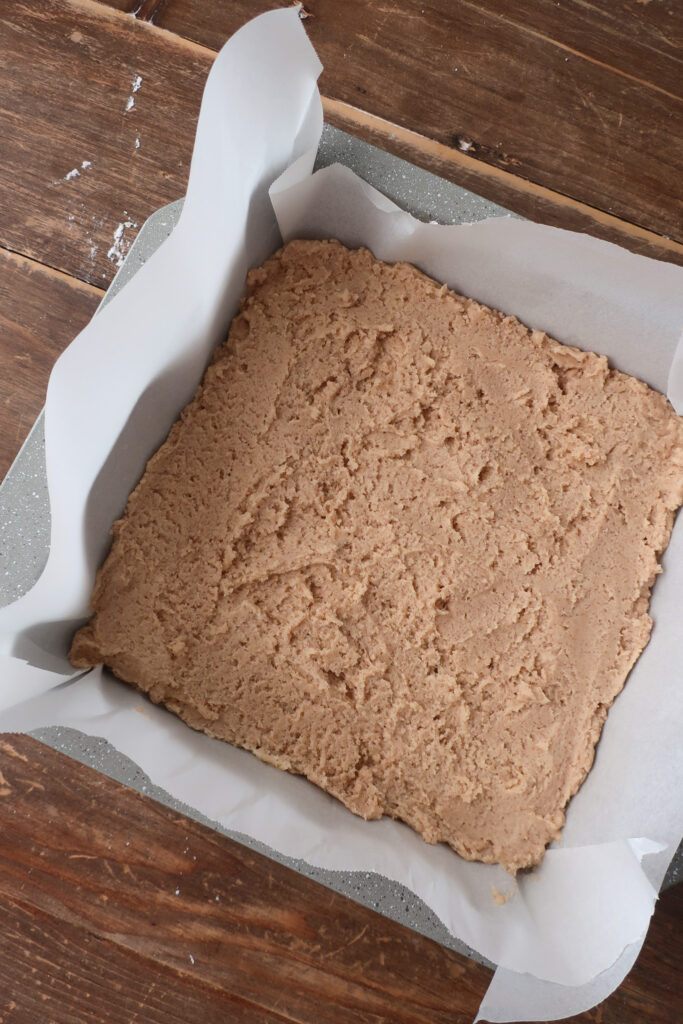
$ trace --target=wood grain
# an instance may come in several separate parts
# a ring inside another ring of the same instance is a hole
[[[227,1021],[238,1024],[281,1024],[286,1018],[240,999],[224,989],[220,990],[122,947],[113,941],[17,900],[0,898],[0,1020],[5,1024],[127,1024],[137,1021],[141,1024],[223,1024]]]
[[[153,210],[184,193],[202,91],[214,54],[200,43],[158,27],[159,22],[217,43],[264,5],[258,0],[236,0],[233,4],[145,3],[139,10],[151,23],[94,0],[17,0],[11,4],[0,1],[0,32],[3,56],[0,79],[0,244],[95,285],[108,285],[139,226]],[[475,145],[464,153],[449,132],[436,131],[435,119],[446,117],[443,108],[416,131],[395,123],[405,108],[405,123],[419,122],[422,107],[406,107],[391,80],[399,72],[361,38],[338,54],[342,41],[334,17],[347,5],[323,6],[305,22],[312,36],[327,53],[331,86],[343,99],[327,98],[326,111],[330,121],[531,218],[597,235],[643,253],[683,264],[683,245],[660,238],[650,230],[622,222],[613,212],[561,195],[566,167],[554,149],[557,171],[552,188],[525,179],[513,161],[488,159]],[[667,152],[648,150],[658,213],[666,220],[667,233],[672,233],[678,210]],[[376,64],[373,88],[389,97],[382,106],[354,86],[369,59]],[[604,175],[609,187],[609,166],[592,154],[592,174]],[[443,81],[431,83],[443,93],[438,103],[458,107]],[[505,119],[507,109],[493,103],[490,118]],[[386,16],[407,32],[412,22]],[[143,82],[134,96],[131,83],[138,74]],[[408,61],[406,79],[412,79],[414,55]],[[669,193],[660,190],[660,176],[667,177]],[[389,122],[371,110],[390,110]],[[336,75],[348,83],[336,90]],[[467,136],[459,134],[459,145],[469,144]],[[123,224],[123,236],[117,245],[115,237]],[[621,170],[628,176],[632,171],[625,162]],[[125,112],[131,95],[136,105]],[[368,6],[374,18],[377,5]]]
[[[6,1024],[106,1022],[269,1021],[294,1021],[321,1024],[386,1021],[395,1024],[471,1023],[491,974],[486,969],[228,839],[124,787],[25,736],[0,736],[0,911],[0,1016]],[[678,971],[683,953],[683,885],[661,898],[644,950],[624,985],[600,1007],[572,1019],[577,1024],[679,1024],[683,1014],[683,998]]]
[[[31,951],[31,943],[51,944],[48,937],[62,921],[69,940],[62,952],[62,962],[68,960],[70,940],[75,941],[76,972],[89,971],[89,984],[96,975],[76,952],[85,948],[87,935],[140,959],[128,972],[154,978],[159,966],[169,988],[175,984],[170,972],[209,990],[225,993],[277,1019],[342,1024],[385,1020],[397,1024],[470,1024],[491,973],[486,969],[349,900],[137,794],[24,736],[6,736],[0,740],[0,900],[15,909],[14,927],[21,929],[15,944],[27,952],[44,989],[48,984],[48,966]],[[26,968],[20,957],[0,957],[7,996],[19,1004]],[[67,1020],[71,995],[68,989],[55,998],[49,1020]],[[129,1020],[106,979],[102,982],[110,1003],[110,1022]]]
[[[683,19],[676,4],[637,0],[566,0],[560,3],[539,3],[528,0],[456,0],[447,4],[442,0],[429,3],[412,4],[429,19],[436,10],[450,14],[457,3],[469,3],[473,8],[498,17],[526,30],[530,36],[542,36],[566,50],[593,60],[627,76],[648,80],[654,88],[681,96],[680,49],[683,44]],[[286,5],[288,0],[218,0],[209,10],[198,0],[101,0],[140,19],[164,25],[181,34],[217,49],[221,44],[220,30],[226,18],[245,20],[264,10]],[[371,0],[383,15],[394,16],[410,6],[403,0],[389,5]],[[316,6],[314,1],[303,5],[304,21],[316,15]],[[533,65],[535,56],[532,52],[527,63]],[[341,12],[339,17],[351,19],[351,15]]]
[[[681,978],[681,965],[683,961],[683,884],[680,883],[660,896],[645,945],[631,972],[619,990],[608,1000],[593,1010],[591,1019],[597,1024],[626,1024],[630,1021],[638,1022],[651,1020],[668,1024],[683,1021],[683,986]]]
[[[497,203],[535,222],[586,233],[623,246],[638,254],[683,265],[683,245],[621,220],[609,214],[567,197],[560,197],[550,190],[515,176],[497,167],[479,162],[467,154],[415,133],[344,103],[323,98],[325,121],[337,127]]]
[[[339,100],[453,148],[467,146],[468,155],[639,226],[683,242],[683,200],[679,170],[683,165],[682,6],[621,0],[593,5],[577,0],[555,4],[513,0],[374,0],[308,0],[306,27],[324,65],[320,88],[327,98]],[[283,0],[242,0],[205,4],[192,0],[168,0],[151,6],[153,22],[216,50],[249,16],[287,3]]]
[[[184,195],[202,91],[214,55],[199,47],[100,4],[69,0],[0,0],[0,221],[0,244],[101,288],[110,282],[141,224],[155,209]],[[133,94],[133,83],[138,75],[142,78],[139,90]],[[116,232],[122,224],[122,237],[116,245]],[[134,107],[125,110],[132,96]]]
[[[683,18],[676,4],[637,0],[565,0],[559,3],[535,3],[528,0],[476,0],[478,6],[522,26],[531,33],[544,35],[569,52],[574,51],[607,66],[627,77],[645,80],[655,89],[681,96],[681,62],[680,49],[683,42]]]
[[[0,480],[4,476],[43,405],[49,374],[57,357],[89,320],[103,296],[102,291],[20,256],[0,249],[0,337],[1,341],[0,376]]]

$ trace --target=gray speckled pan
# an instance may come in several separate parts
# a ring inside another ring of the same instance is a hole
[[[429,909],[407,889],[376,874],[319,870],[287,858],[240,834],[227,831],[153,785],[145,774],[103,739],[90,737],[71,729],[54,727],[37,730],[33,735],[50,746],[143,793],[283,863],[453,949],[486,962],[448,932]],[[387,153],[331,127],[325,125],[315,167],[342,162],[401,206],[423,220],[444,223],[461,223],[511,215],[506,210]],[[0,488],[0,606],[11,602],[29,589],[38,578],[48,556],[50,515],[44,464],[43,418],[41,414]],[[182,200],[156,211],[144,225],[102,302],[102,306],[117,293],[171,232],[179,218]],[[664,882],[664,888],[683,878],[683,846],[672,862]]]

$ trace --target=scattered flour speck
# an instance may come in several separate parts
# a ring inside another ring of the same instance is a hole
[[[135,104],[135,95],[139,90],[142,84],[142,77],[139,75],[135,75],[132,80],[131,87],[132,91],[128,98],[126,103],[125,112],[128,112],[134,108]]]
[[[138,224],[130,220],[125,220],[118,225],[114,233],[114,241],[107,254],[108,259],[116,264],[117,268],[121,268],[131,243],[125,239],[125,231],[130,228],[137,228]]]
[[[179,887],[176,887],[175,891],[175,895],[179,895],[180,894],[180,890]]]
[[[189,956],[189,959],[192,965],[194,965],[195,961],[193,956],[191,953]]]
[[[82,171],[84,171],[92,167],[92,161],[88,160],[82,161],[80,169],[76,167],[71,170],[64,176],[63,181],[71,181],[80,176]],[[52,184],[59,184],[59,181],[53,181]]]
[[[138,136],[135,141],[135,149],[138,150],[140,149],[141,143],[140,139]]]

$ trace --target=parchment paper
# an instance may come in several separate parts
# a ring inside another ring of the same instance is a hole
[[[661,878],[683,831],[681,727],[683,723],[683,639],[680,628],[680,595],[683,590],[683,531],[679,519],[652,599],[653,637],[608,717],[593,772],[571,805],[562,845],[549,850],[539,871],[513,882],[500,868],[465,862],[445,846],[429,847],[402,823],[363,822],[305,780],[279,772],[240,750],[198,734],[101,670],[75,677],[65,657],[74,628],[84,620],[96,567],[107,548],[109,527],[177,413],[193,394],[212,347],[223,338],[243,287],[245,273],[291,236],[336,237],[350,245],[367,244],[381,259],[406,259],[462,291],[573,344],[604,353],[618,366],[666,392],[683,409],[683,355],[672,369],[683,315],[683,272],[584,236],[507,219],[454,227],[420,224],[341,166],[310,174],[323,119],[315,80],[321,67],[293,10],[279,10],[256,18],[230,40],[215,62],[205,90],[185,207],[179,225],[166,243],[60,358],[50,380],[46,405],[46,457],[52,516],[51,551],[46,569],[32,592],[0,613],[0,730],[23,730],[62,724],[105,737],[170,793],[225,825],[318,867],[374,871],[406,884],[432,908],[452,932],[500,966],[480,1012],[487,1020],[546,1019],[585,1010],[619,983],[642,943]],[[514,895],[501,907],[492,900],[492,886]]]

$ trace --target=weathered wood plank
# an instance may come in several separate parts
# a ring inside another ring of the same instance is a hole
[[[48,917],[138,956],[140,974],[146,976],[145,962],[257,1006],[277,1019],[340,1024],[385,1020],[397,1024],[470,1024],[490,976],[490,971],[347,899],[123,787],[25,736],[6,736],[0,739],[0,901],[25,909],[38,922]],[[38,963],[38,978],[47,986],[48,965]],[[4,971],[14,969],[5,958]]]
[[[184,195],[202,91],[214,55],[202,48],[100,4],[78,0],[15,0],[10,4],[0,4],[0,194],[0,244],[100,287],[109,283],[143,221],[157,208]]]
[[[0,908],[0,1013],[8,1024],[30,1024],[42,1018],[58,1024],[182,1021],[298,1021],[313,1024],[390,1021],[394,1024],[471,1021],[491,974],[484,968],[155,803],[25,736],[0,736]],[[683,997],[678,970],[683,954],[683,885],[660,898],[647,942],[634,969],[619,990],[599,1007],[572,1019],[579,1024],[677,1024],[683,1018]]]
[[[683,265],[683,245],[618,219],[614,216],[515,176],[497,167],[472,159],[468,154],[402,128],[359,109],[338,101],[323,99],[325,119],[331,124],[500,204],[536,222],[590,234],[622,246],[642,255]]]
[[[548,3],[525,0],[459,0],[472,3],[483,10],[524,28],[527,32],[545,37],[569,53],[579,54],[606,66],[626,77],[643,81],[655,89],[673,94],[680,99],[683,95],[681,75],[681,46],[683,42],[683,18],[680,5],[640,0],[566,0]]]
[[[0,1019],[7,1024],[128,1024],[137,1020],[141,1024],[187,1024],[194,1021],[203,1024],[281,1024],[288,1019],[195,979],[190,971],[181,973],[124,948],[115,942],[16,900],[0,899]]]
[[[35,262],[0,249],[0,480],[4,477],[43,404],[49,374],[56,358],[90,319],[103,295],[102,291]]]
[[[479,160],[657,233],[683,240],[683,199],[679,171],[683,163],[682,49],[675,44],[683,32],[683,9],[680,5],[638,4],[633,0],[588,5],[580,0],[569,0],[560,6],[514,0],[400,0],[390,3],[361,0],[308,0],[306,26],[325,66],[320,88],[329,99],[343,101],[448,146],[464,148]],[[236,0],[228,4],[206,4],[191,0],[166,0],[151,11],[155,23],[215,49],[252,14],[285,4],[285,0]]]
[[[156,208],[184,193],[202,89],[214,55],[209,49],[93,0],[19,0],[0,11],[3,60],[0,70],[0,133],[6,142],[0,149],[0,245],[20,252],[101,287],[109,282],[142,221]],[[529,182],[508,169],[485,162],[458,147],[400,127],[341,101],[328,99],[325,109],[331,121],[534,219],[592,233],[649,255],[683,263],[683,246],[621,222],[618,218]],[[236,28],[255,10],[255,0],[238,0],[211,10],[234,17]],[[144,9],[151,18],[183,8],[146,5]],[[348,76],[352,82],[363,69],[353,60]],[[132,92],[138,74],[143,79],[137,92]],[[667,210],[666,196],[660,196],[661,210]],[[135,106],[125,110],[132,96]],[[305,23],[313,29],[315,17]]]

